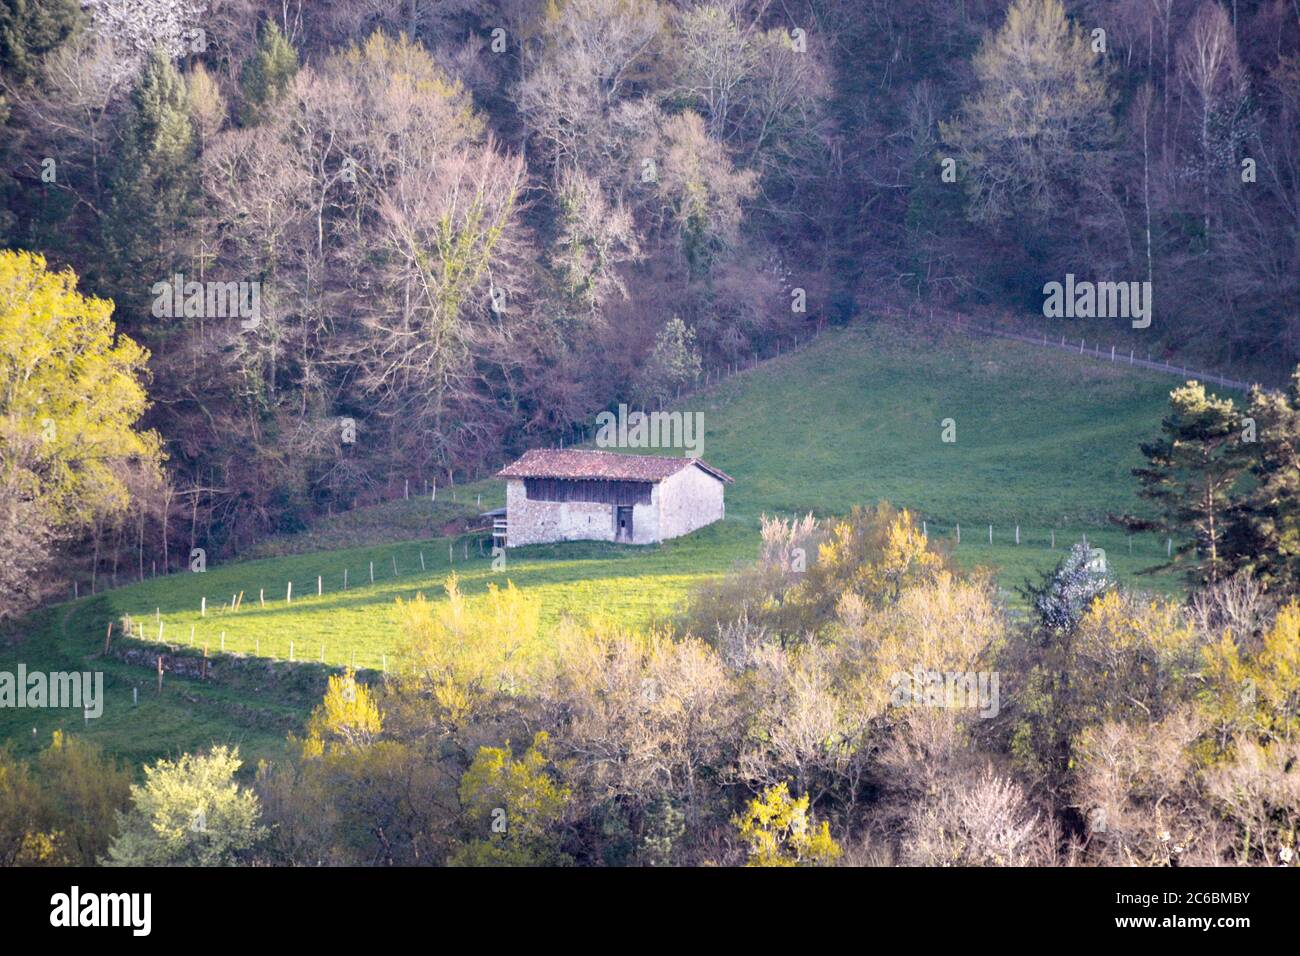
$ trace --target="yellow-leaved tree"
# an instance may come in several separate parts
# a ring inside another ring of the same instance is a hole
[[[734,819],[742,839],[748,844],[749,858],[747,865],[787,867],[831,864],[842,855],[843,850],[830,834],[828,822],[814,823],[809,812],[810,797],[806,794],[796,799],[791,798],[787,784],[783,782],[766,789],[749,803],[745,812]]]
[[[124,510],[130,500],[124,475],[131,470],[159,473],[162,447],[157,434],[136,428],[148,404],[144,383],[148,353],[128,337],[115,334],[112,302],[79,294],[73,271],[50,272],[43,257],[28,252],[0,251],[0,618],[16,612],[37,595],[42,584],[36,572],[49,561],[59,538],[74,535],[95,521]]]
[[[1203,697],[1206,710],[1216,725],[1220,739],[1224,741],[1239,737],[1270,743],[1277,742],[1293,743],[1300,738],[1300,603],[1292,600],[1280,609],[1272,626],[1259,640],[1245,642],[1244,648],[1225,630],[1219,642],[1203,649],[1210,684]]]
[[[908,510],[897,511],[883,504],[874,509],[855,508],[848,518],[832,525],[829,536],[820,546],[817,561],[806,579],[808,589],[831,609],[845,591],[854,591],[874,603],[888,603],[896,600],[906,587],[931,581],[945,566],[944,556],[929,548],[929,543],[915,516]]]
[[[308,734],[304,749],[306,756],[322,755],[326,749],[348,751],[367,746],[380,736],[383,726],[383,715],[369,687],[357,681],[355,673],[350,667],[343,675],[331,675],[328,680],[328,688],[321,704],[315,708],[308,722]]]
[[[570,789],[559,780],[549,756],[549,735],[541,730],[522,756],[515,757],[507,740],[504,747],[481,747],[461,780],[459,790],[466,830],[465,840],[449,862],[461,866],[526,866],[559,865],[569,861],[559,848],[558,826],[571,797]]]
[[[504,589],[489,583],[485,599],[469,600],[461,591],[454,573],[445,581],[446,601],[434,605],[421,594],[411,601],[398,601],[396,614],[406,642],[409,677],[402,678],[420,693],[428,693],[435,702],[441,719],[451,726],[463,726],[498,693],[513,694],[521,690],[554,651],[541,632],[539,603],[508,582]]]

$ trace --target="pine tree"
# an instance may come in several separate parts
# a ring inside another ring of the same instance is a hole
[[[1224,543],[1225,561],[1230,570],[1243,570],[1256,576],[1269,588],[1291,592],[1300,582],[1300,366],[1294,371],[1288,388],[1283,394],[1253,389],[1243,430],[1243,440],[1237,447],[1238,456],[1254,480],[1253,486],[1234,503]]]
[[[1231,493],[1243,469],[1238,447],[1241,418],[1232,401],[1206,394],[1203,384],[1192,381],[1170,393],[1171,411],[1162,423],[1162,434],[1157,440],[1140,446],[1148,464],[1132,471],[1142,484],[1140,495],[1158,506],[1156,517],[1125,516],[1117,520],[1131,531],[1158,531],[1171,537],[1191,536],[1175,550],[1175,563],[1189,556],[1188,575],[1193,581],[1214,583],[1225,570],[1222,548]]]
[[[268,107],[272,106],[282,97],[298,71],[298,54],[273,20],[267,20],[261,31],[258,48],[242,68],[240,84],[244,99],[242,118],[245,125],[257,125]]]
[[[122,133],[122,145],[112,178],[111,201],[104,225],[106,249],[113,274],[111,278],[119,305],[128,304],[127,314],[140,309],[150,286],[170,274],[197,194],[196,165],[197,142],[191,122],[186,83],[163,52],[153,52],[132,95],[130,107]]]
[[[13,81],[22,82],[35,75],[39,58],[65,41],[79,28],[84,20],[79,0],[0,0],[0,73],[7,74]]]

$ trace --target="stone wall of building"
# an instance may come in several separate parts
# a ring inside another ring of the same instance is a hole
[[[633,506],[633,544],[649,544],[686,534],[725,517],[724,483],[697,467],[688,467],[653,486],[650,504]],[[614,541],[616,537],[616,506],[602,503],[533,501],[528,499],[523,479],[510,479],[507,484],[508,547],[576,540],[595,540]]]
[[[597,540],[614,541],[616,536],[616,505],[582,502],[553,502],[528,500],[523,480],[513,479],[507,483],[507,501],[508,547],[573,540]],[[652,492],[650,504],[633,506],[633,544],[649,544],[658,540],[659,488],[657,484]]]
[[[656,489],[659,502],[658,529],[662,540],[680,536],[725,518],[724,483],[698,467],[690,467],[678,472],[658,484]]]

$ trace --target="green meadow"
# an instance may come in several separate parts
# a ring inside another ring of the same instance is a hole
[[[309,531],[264,542],[254,559],[209,563],[206,571],[154,578],[41,610],[20,624],[9,644],[0,647],[0,669],[101,670],[105,676],[105,715],[87,723],[76,712],[0,709],[0,736],[24,752],[44,745],[56,727],[83,733],[135,764],[217,742],[240,743],[249,765],[278,753],[318,698],[327,668],[350,664],[377,672],[394,662],[401,641],[393,612],[397,599],[440,596],[451,572],[470,596],[509,581],[539,599],[546,623],[565,615],[643,627],[675,615],[695,585],[757,556],[761,513],[834,515],[881,500],[910,508],[925,521],[930,535],[965,566],[992,566],[1013,606],[1022,580],[1049,567],[1081,536],[1105,550],[1112,568],[1129,586],[1174,594],[1181,584],[1174,575],[1139,574],[1162,559],[1166,542],[1150,537],[1126,538],[1106,517],[1140,507],[1130,470],[1140,462],[1138,443],[1155,434],[1176,379],[1021,344],[954,337],[919,338],[904,326],[881,323],[828,332],[804,349],[749,369],[681,402],[682,411],[704,413],[704,458],[737,479],[727,490],[727,520],[681,539],[648,548],[581,543],[511,550],[503,567],[494,567],[489,544],[473,534],[442,535],[505,498],[502,483],[491,480],[439,493],[437,502],[415,497],[325,519]],[[127,618],[141,660],[159,643],[211,661],[213,679],[203,682],[166,675],[161,695],[150,667],[100,656],[109,623],[119,648]]]

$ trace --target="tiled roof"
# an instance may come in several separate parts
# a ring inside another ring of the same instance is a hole
[[[583,450],[532,449],[526,452],[520,459],[498,472],[498,478],[551,478],[581,480],[604,480],[657,482],[669,477],[687,467],[695,465],[722,481],[731,483],[734,479],[697,458],[631,455],[603,451]]]

